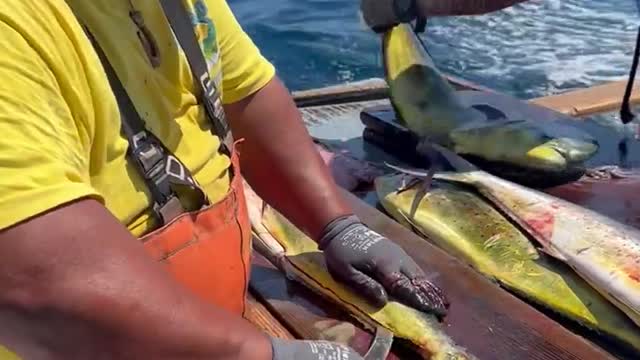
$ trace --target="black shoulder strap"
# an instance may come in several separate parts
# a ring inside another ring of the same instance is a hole
[[[220,93],[215,84],[210,78],[208,67],[201,48],[195,34],[194,26],[191,22],[191,16],[187,10],[182,0],[160,0],[165,15],[181,47],[185,54],[204,102],[204,106],[217,135],[220,137],[222,145],[226,148],[225,150],[229,155],[233,140],[224,112],[221,105]]]
[[[136,166],[143,177],[151,193],[154,202],[152,207],[157,219],[161,224],[165,224],[186,211],[176,194],[187,191],[191,194],[195,194],[198,207],[208,202],[205,192],[197,185],[189,171],[151,132],[147,131],[144,121],[140,116],[124,87],[100,46],[90,32],[85,28],[87,35],[91,41],[102,63],[117,101],[121,116],[121,130],[129,143],[127,156]]]
[[[145,128],[145,124],[103,51],[91,33],[83,26],[102,63],[119,106],[122,120],[122,133],[127,137],[129,144],[128,157],[134,163],[145,180],[154,200],[153,209],[160,223],[165,224],[185,210],[175,193],[187,192],[195,195],[197,204],[206,204],[208,200],[205,193],[197,184],[186,167],[166,149],[160,140]],[[181,0],[160,0],[165,15],[186,57],[205,108],[207,116],[212,124],[214,133],[221,139],[221,149],[229,155],[233,141],[221,103],[220,93],[211,79],[203,53],[196,37],[190,14]]]

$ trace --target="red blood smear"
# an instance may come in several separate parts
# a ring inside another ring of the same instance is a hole
[[[538,240],[545,240],[548,242],[552,237],[554,225],[554,217],[553,213],[549,212],[543,212],[535,215],[525,220],[528,226],[533,230],[544,238]]]
[[[627,269],[627,273],[630,279],[631,279],[639,283],[640,283],[640,271],[638,268],[634,268],[632,269]]]

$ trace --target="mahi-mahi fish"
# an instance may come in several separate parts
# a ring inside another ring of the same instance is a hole
[[[317,244],[274,209],[266,204],[245,181],[244,188],[249,214],[254,234],[254,246],[257,252],[264,256],[291,278],[300,282],[312,290],[339,305],[365,326],[372,328],[380,326],[387,328],[397,337],[409,341],[421,358],[437,360],[471,360],[477,358],[453,342],[444,331],[443,327],[433,315],[425,313],[391,300],[382,309],[374,309],[366,300],[343,284],[333,279],[326,268],[321,251],[317,248]]]
[[[383,55],[386,80],[389,86],[391,102],[396,112],[399,122],[420,137],[448,148],[459,154],[474,156],[482,160],[517,166],[526,170],[561,173],[584,167],[584,162],[594,156],[598,149],[598,142],[586,132],[565,122],[555,121],[536,121],[532,119],[511,119],[499,116],[489,119],[486,114],[473,107],[464,105],[453,87],[439,71],[420,40],[409,24],[401,24],[386,32],[383,38]]]
[[[457,172],[440,172],[435,174],[434,178],[468,185],[476,189],[515,222],[528,232],[539,244],[544,252],[568,265],[602,295],[621,310],[640,327],[640,230],[616,221],[596,212],[542,192],[506,180],[488,173],[479,169],[447,148],[434,144],[433,146]],[[399,171],[424,177],[424,171],[414,171],[392,166]]]
[[[592,330],[604,334],[640,351],[640,330],[627,316],[608,301],[568,267],[539,254],[527,236],[473,189],[450,182],[435,179],[429,192],[421,195],[420,187],[410,185],[415,178],[402,174],[380,176],[375,181],[375,188],[380,202],[388,214],[398,221],[509,290],[530,301],[547,308]]]

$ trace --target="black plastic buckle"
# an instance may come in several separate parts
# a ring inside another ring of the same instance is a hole
[[[169,199],[165,204],[161,205],[157,203],[154,203],[153,210],[156,216],[161,222],[163,225],[168,223],[185,212],[185,210],[180,201],[174,194]]]
[[[157,173],[157,167],[164,167],[164,155],[160,147],[154,144],[149,143],[145,143],[139,148],[134,150],[134,154],[141,164],[146,175]]]

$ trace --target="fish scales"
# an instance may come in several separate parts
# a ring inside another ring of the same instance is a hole
[[[447,173],[437,174],[436,178],[452,180],[474,186],[515,221],[530,231],[546,253],[564,262],[602,294],[630,317],[636,324],[640,325],[640,231],[601,214],[533,189],[528,188],[505,180],[482,171],[472,171],[461,173]]]

